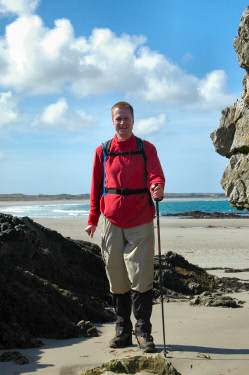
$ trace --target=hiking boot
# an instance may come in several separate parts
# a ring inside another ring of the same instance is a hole
[[[153,341],[153,337],[151,335],[145,334],[141,334],[143,335],[136,335],[137,340],[139,348],[142,349],[144,353],[151,353],[155,352],[155,345]]]
[[[151,333],[151,329],[152,329],[150,320],[152,311],[153,296],[153,292],[154,291],[150,290],[143,293],[141,293],[136,291],[132,291],[132,304],[134,316],[136,320],[135,327],[134,326],[135,335],[138,336],[150,335]]]
[[[122,348],[133,345],[132,344],[132,334],[130,333],[125,333],[119,336],[115,336],[114,338],[110,340],[109,345],[110,348]]]

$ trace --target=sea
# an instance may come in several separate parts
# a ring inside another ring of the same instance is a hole
[[[85,203],[60,202],[56,202],[53,204],[34,204],[28,205],[27,203],[22,205],[20,202],[16,205],[4,206],[0,204],[0,213],[10,214],[15,216],[22,217],[27,216],[31,218],[74,218],[87,217],[89,213],[90,207],[89,202]],[[159,209],[160,215],[171,215],[182,214],[187,212],[196,210],[209,213],[217,212],[222,213],[236,213],[242,216],[249,216],[249,212],[246,210],[240,211],[235,208],[231,207],[230,203],[226,200],[165,200],[159,203]]]

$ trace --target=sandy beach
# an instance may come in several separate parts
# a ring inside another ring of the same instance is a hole
[[[249,267],[249,219],[242,219],[238,218],[234,219],[191,219],[187,218],[177,219],[162,217],[160,218],[161,240],[161,245],[162,253],[169,251],[174,251],[182,255],[189,261],[202,267],[223,267],[244,268]],[[34,220],[38,223],[60,233],[65,237],[69,237],[73,239],[89,241],[101,245],[101,218],[93,239],[88,237],[84,230],[87,225],[87,218],[46,219],[40,218]],[[156,231],[156,222],[154,222],[155,229]]]
[[[227,308],[190,306],[188,302],[164,302],[166,330],[166,342],[169,347],[168,359],[182,375],[247,375],[249,371],[249,291],[233,295],[240,300],[246,301],[242,308],[235,309]],[[202,267],[229,267],[242,269],[249,268],[249,219],[170,219],[164,217],[160,219],[162,253],[171,250],[183,255],[187,260]],[[54,340],[42,339],[44,346],[40,348],[26,349],[16,349],[29,359],[30,363],[26,365],[17,365],[12,362],[0,363],[0,375],[24,374],[69,375],[78,375],[85,369],[97,366],[110,359],[130,356],[141,355],[134,338],[132,347],[118,350],[108,348],[108,341],[114,336],[114,322],[97,326],[101,336],[87,339],[83,338],[67,340]],[[60,233],[66,237],[94,242],[100,245],[101,239],[101,222],[92,240],[83,232],[86,225],[86,219],[76,219],[33,219],[38,223]],[[153,309],[152,321],[154,338],[159,354],[163,348],[161,316],[161,305],[155,305]],[[226,273],[221,269],[209,272],[216,275],[236,277],[249,282],[249,272]],[[6,350],[0,350],[1,355]]]

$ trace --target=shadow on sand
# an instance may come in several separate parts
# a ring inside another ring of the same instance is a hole
[[[192,352],[193,353],[200,354],[200,353],[208,355],[212,354],[221,355],[230,355],[228,356],[235,355],[249,355],[249,349],[240,348],[236,349],[209,347],[201,346],[181,345],[177,345],[171,344],[173,345],[166,346],[166,348],[168,352],[167,354],[168,358],[172,358],[173,351],[174,352],[183,352],[188,353]],[[157,348],[158,352],[163,352],[164,348],[163,345],[157,345]],[[248,356],[247,358],[241,359],[240,360],[249,360]],[[229,358],[230,361],[234,358]],[[201,357],[200,357],[196,359],[203,358]],[[239,360],[237,357],[236,360]]]
[[[32,374],[39,370],[47,369],[47,374],[49,374],[49,368],[52,368],[58,364],[50,363],[39,363],[44,351],[49,349],[69,347],[76,344],[80,343],[86,340],[87,338],[82,337],[80,338],[76,338],[64,340],[45,339],[41,339],[44,344],[44,346],[37,348],[30,348],[24,349],[20,348],[0,350],[0,355],[6,351],[11,352],[19,352],[23,355],[29,360],[30,364],[20,365],[16,364],[13,362],[0,362],[0,374],[8,375],[19,374],[24,374],[28,373]]]

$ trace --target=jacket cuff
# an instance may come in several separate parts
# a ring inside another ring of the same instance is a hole
[[[88,220],[88,225],[92,225],[96,226],[98,225],[99,217],[101,215],[91,214],[90,212]]]

